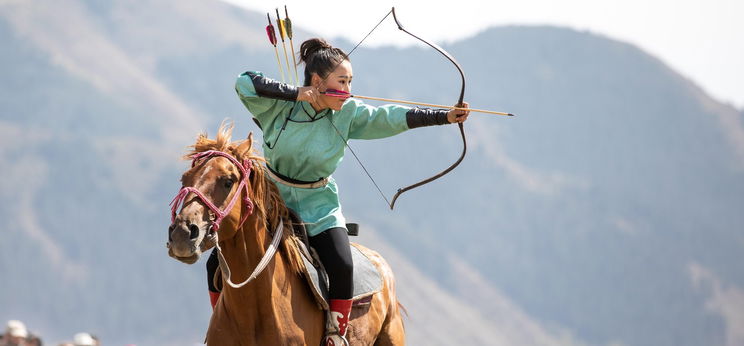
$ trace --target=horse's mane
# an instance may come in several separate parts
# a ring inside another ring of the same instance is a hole
[[[201,133],[188,154],[183,159],[191,160],[192,155],[210,150],[222,151],[234,156],[238,161],[251,160],[253,165],[250,176],[250,185],[251,198],[254,204],[254,213],[257,218],[265,220],[267,225],[278,226],[280,221],[284,221],[285,229],[282,241],[285,256],[291,267],[296,273],[301,273],[302,263],[302,256],[297,246],[297,241],[292,229],[292,223],[289,217],[289,212],[276,186],[266,175],[262,163],[266,161],[254,147],[253,137],[251,132],[246,140],[231,142],[232,132],[234,127],[232,123],[223,122],[220,126],[215,139],[210,139],[206,133]]]

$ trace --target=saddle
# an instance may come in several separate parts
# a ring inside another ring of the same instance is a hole
[[[298,245],[302,254],[304,267],[302,273],[320,309],[325,310],[329,309],[328,277],[314,249],[309,246],[309,238],[304,224],[298,214],[290,209],[290,217],[293,227],[293,231],[298,240]],[[369,304],[373,294],[379,292],[382,287],[382,280],[381,275],[375,266],[365,254],[361,252],[355,243],[351,243],[351,252],[354,265],[353,286],[353,301],[355,306]],[[350,236],[358,236],[358,224],[347,223],[346,225]]]

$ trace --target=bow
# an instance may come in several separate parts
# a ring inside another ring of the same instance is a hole
[[[454,64],[461,76],[461,86],[457,106],[462,106],[463,102],[466,82],[464,73],[458,62],[451,55],[438,45],[427,41],[415,35],[404,28],[398,19],[394,6],[373,29],[351,50],[347,56],[352,54],[355,49],[360,46],[365,39],[392,13],[393,17],[398,29],[402,31],[433,48],[443,55]],[[399,188],[389,204],[391,210],[394,209],[395,202],[403,193],[431,182],[438,179],[447,174],[457,167],[463,160],[466,154],[467,148],[467,143],[465,135],[464,128],[462,123],[458,123],[459,129],[463,144],[462,152],[459,158],[447,168],[441,172],[429,178],[405,187]]]

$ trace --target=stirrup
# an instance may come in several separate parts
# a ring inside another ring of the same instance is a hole
[[[333,332],[324,336],[324,341],[325,341],[323,346],[325,346],[327,343],[329,337],[333,335],[336,335],[340,337],[344,344],[343,346],[350,346],[350,344],[346,337],[345,336],[341,336],[337,331],[333,331]]]

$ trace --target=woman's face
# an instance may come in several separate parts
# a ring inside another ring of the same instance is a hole
[[[317,74],[313,76],[314,85],[322,92],[328,89],[333,89],[351,93],[351,84],[353,76],[352,65],[348,60],[345,60],[339,64],[334,71],[330,73],[324,82]],[[325,107],[335,110],[340,110],[346,99],[345,98],[323,95],[321,95],[320,100]]]

